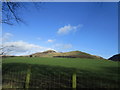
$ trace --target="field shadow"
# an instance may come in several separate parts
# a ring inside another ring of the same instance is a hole
[[[76,73],[77,77],[76,76],[77,82],[77,88],[116,88],[118,87],[117,82],[112,82],[111,80],[104,78],[100,77],[95,73],[88,71],[78,69],[74,68],[68,68],[57,66],[41,65],[33,64],[15,63],[4,63],[2,66],[2,73],[3,79],[2,77],[3,88],[25,88],[26,84],[26,79],[28,70],[30,69],[30,77],[29,88],[42,88],[40,89],[49,88],[72,88],[72,77],[73,73]]]
[[[106,72],[113,73],[120,74],[119,72],[120,70],[120,66],[116,67],[103,67],[103,68]]]
[[[119,83],[120,85],[120,80],[119,82],[120,78],[120,66],[116,66],[118,67],[102,67],[105,72],[108,72],[105,74],[109,74],[105,76],[107,77],[104,78],[108,78],[110,77],[112,78],[108,81],[110,81],[114,83]]]

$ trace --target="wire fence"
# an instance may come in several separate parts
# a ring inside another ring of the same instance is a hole
[[[59,72],[61,73],[56,72],[58,73],[54,72],[50,73],[43,71],[42,71],[39,73],[33,73],[35,72],[31,70],[34,70],[29,67],[28,68],[26,67],[16,66],[18,67],[13,68],[7,67],[4,68],[2,74],[3,78],[2,76],[2,82],[3,88],[71,88],[71,75],[66,75],[66,74],[62,72],[63,73]],[[19,69],[17,68],[19,67]]]
[[[66,70],[62,72],[58,70],[56,71],[51,69],[47,67],[48,68],[42,67],[43,68],[38,68],[26,65],[22,66],[23,65],[9,66],[11,65],[3,67],[2,74],[2,82],[3,88],[39,88],[43,89],[47,88],[51,89],[49,88],[119,88],[118,85],[118,81],[111,81],[113,83],[110,83],[110,79],[109,81],[105,80],[98,77],[99,78],[92,76],[86,77],[86,76],[80,73],[75,72],[69,73],[69,69],[67,73],[67,70]]]

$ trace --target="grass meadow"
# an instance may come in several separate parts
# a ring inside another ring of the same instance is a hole
[[[2,63],[2,76],[3,74],[2,80],[3,84],[3,88],[46,88],[72,88],[72,77],[73,73],[76,73],[76,88],[118,88],[118,78],[119,74],[118,72],[120,67],[118,66],[119,62],[115,62],[101,59],[93,59],[67,58],[50,58],[32,57],[10,57],[8,58],[3,58]],[[26,80],[27,74],[29,71],[29,81]]]

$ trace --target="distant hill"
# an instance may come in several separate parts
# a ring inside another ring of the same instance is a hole
[[[116,61],[120,61],[120,54],[116,54],[118,55],[115,55],[109,58],[108,60]]]
[[[100,59],[105,59],[99,56],[89,54],[84,52],[78,51],[62,52],[57,52],[53,50],[47,50],[47,51],[35,53],[29,56],[34,57],[56,57],[69,58],[91,58],[91,59],[95,58]]]

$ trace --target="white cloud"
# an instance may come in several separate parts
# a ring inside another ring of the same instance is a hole
[[[7,47],[10,49],[11,49],[11,50],[10,54],[14,55],[15,54],[19,55],[17,54],[21,55],[25,55],[30,54],[37,52],[41,52],[47,50],[51,50],[51,48],[48,48],[37,45],[28,43],[23,41],[18,41],[14,42],[8,42],[4,43],[4,45],[2,46]],[[14,47],[11,47],[12,46]]]
[[[71,31],[75,31],[83,25],[72,26],[69,24],[67,25],[65,25],[65,26],[58,29],[57,33],[60,34],[67,34],[71,32]]]
[[[13,35],[14,34],[8,33],[4,33],[0,39],[0,40],[4,42],[9,40]]]
[[[48,39],[47,42],[50,43],[54,42],[56,40]]]

